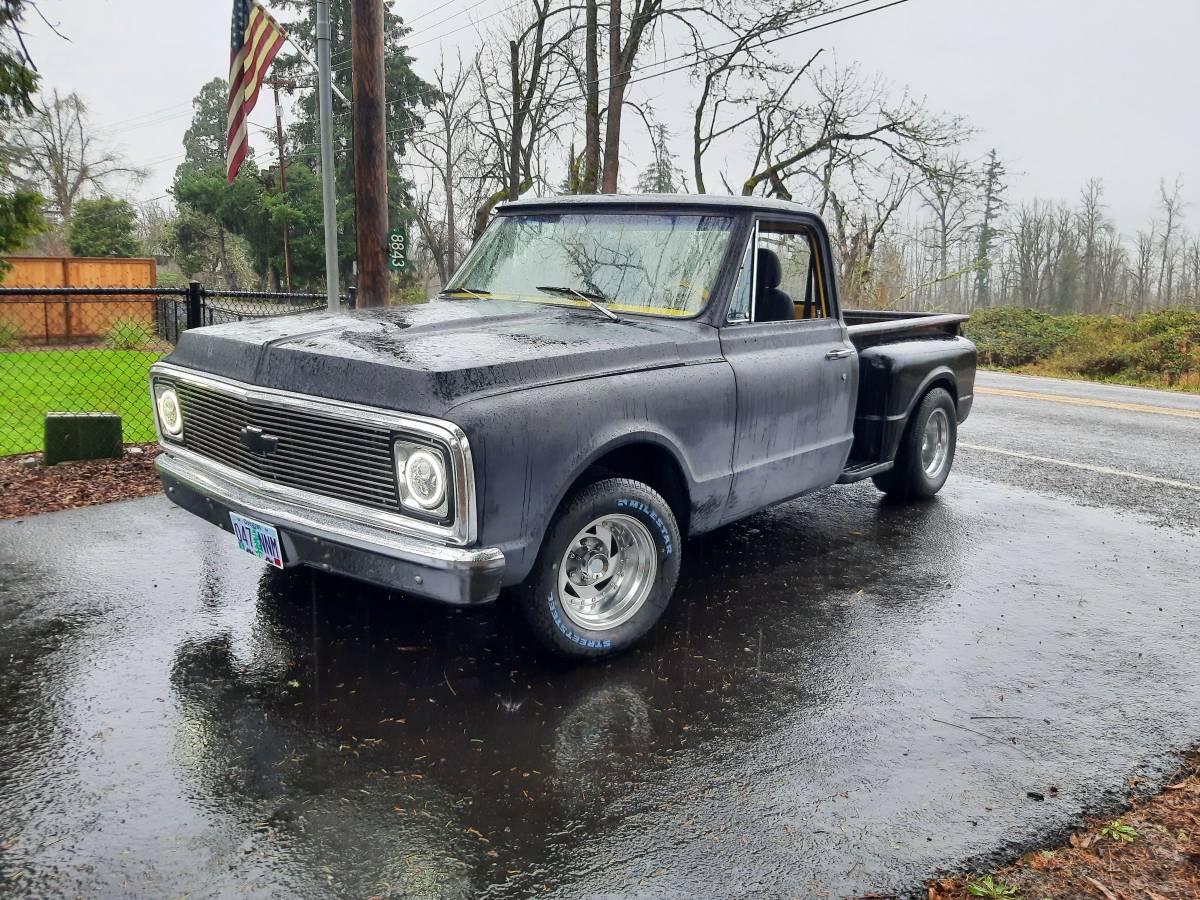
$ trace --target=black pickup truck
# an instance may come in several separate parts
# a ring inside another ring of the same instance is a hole
[[[318,313],[190,330],[150,377],[161,441],[158,470],[172,501],[231,532],[243,548],[276,566],[309,565],[450,603],[483,604],[509,586],[538,639],[553,652],[595,658],[622,650],[649,631],[672,598],[687,538],[811,491],[870,477],[883,492],[905,498],[929,498],[943,486],[953,462],[957,428],[971,409],[976,357],[974,345],[957,333],[964,316],[841,310],[828,237],[821,218],[790,202],[752,198],[602,196],[519,201],[504,205],[443,292],[427,304],[334,314]]]

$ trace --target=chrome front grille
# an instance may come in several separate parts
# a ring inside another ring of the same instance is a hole
[[[191,451],[262,480],[378,510],[396,513],[400,511],[392,452],[392,431],[384,426],[237,395],[183,380],[176,382],[176,389],[183,415],[183,445]],[[276,440],[269,452],[254,452],[243,442],[243,429],[249,426]]]

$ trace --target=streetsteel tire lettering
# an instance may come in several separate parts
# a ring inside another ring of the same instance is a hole
[[[566,624],[560,616],[553,592],[551,592],[548,599],[548,605],[553,621],[562,634],[569,640],[583,647],[590,649],[609,649],[612,645],[612,641],[608,639],[602,640],[588,639],[574,633]]]

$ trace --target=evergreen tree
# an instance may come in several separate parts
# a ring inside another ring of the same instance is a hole
[[[130,202],[109,198],[98,198],[78,201],[67,224],[67,234],[68,244],[73,255],[93,257],[131,257],[141,254],[141,248],[135,236],[136,213]]]
[[[38,76],[21,42],[19,28],[25,5],[23,0],[10,0],[0,7],[0,128],[7,131],[11,122],[23,115],[31,114],[34,109],[32,98],[37,88]],[[44,230],[47,224],[42,214],[44,199],[40,194],[18,186],[12,175],[9,158],[0,158],[0,253],[7,253],[20,247],[30,238]],[[10,265],[0,259],[0,277]]]
[[[192,100],[193,116],[190,126],[185,132],[182,142],[187,156],[179,168],[202,169],[214,163],[224,163],[226,156],[228,83],[224,78],[216,77],[206,83]],[[253,150],[251,146],[245,164],[252,164]]]
[[[226,226],[218,214],[224,192],[217,183],[218,179],[223,182],[225,169],[228,83],[222,78],[214,78],[203,86],[192,102],[193,118],[183,137],[186,158],[177,168],[171,192],[177,203],[178,215],[173,223],[168,240],[170,252],[188,277],[216,275],[224,279],[227,288],[245,287],[246,259],[250,252],[236,231]],[[239,173],[239,180],[258,178],[252,147]]]
[[[411,184],[400,176],[400,164],[410,137],[423,123],[417,110],[432,97],[433,88],[414,73],[411,59],[403,42],[409,30],[392,10],[393,2],[387,0],[384,15],[386,120],[388,163],[389,217],[393,226],[412,220]],[[288,131],[290,160],[306,162],[316,170],[319,165],[319,120],[316,76],[310,64],[297,54],[280,54],[272,66],[278,75],[294,78],[303,89],[296,109],[297,120]],[[351,111],[334,96],[333,123],[339,232],[338,243],[343,272],[346,276],[355,256],[354,193],[354,170]],[[352,96],[350,0],[331,0],[330,18],[333,82],[347,98]],[[276,6],[295,13],[294,21],[285,23],[291,37],[316,59],[315,24],[315,0],[277,0]],[[291,189],[291,168],[289,168],[289,193]]]
[[[654,147],[653,161],[638,175],[637,190],[641,193],[681,193],[686,191],[686,184],[683,173],[676,163],[676,159],[670,151],[668,143],[669,134],[665,125],[657,123],[652,130],[652,140]]]
[[[982,219],[979,226],[976,258],[978,266],[975,285],[975,303],[977,307],[985,307],[990,305],[990,271],[992,267],[991,253],[996,234],[996,223],[1004,206],[1004,202],[1002,196],[1007,186],[1004,180],[1007,174],[1005,167],[998,157],[997,151],[993,149],[989,154],[983,173]]]

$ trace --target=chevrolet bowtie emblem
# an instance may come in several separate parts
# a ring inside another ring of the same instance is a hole
[[[248,425],[243,427],[239,433],[240,441],[248,450],[258,455],[269,455],[278,447],[279,437],[274,435],[264,433],[263,429],[256,426]]]

